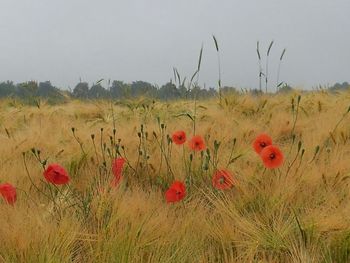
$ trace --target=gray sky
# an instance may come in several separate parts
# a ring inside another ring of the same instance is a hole
[[[123,0],[0,0],[0,80],[11,80],[18,82],[29,80],[50,80],[54,85],[62,87],[73,87],[79,81],[79,77],[90,83],[102,78],[128,81],[143,80],[161,85],[172,78],[172,67],[176,66],[182,76],[191,76],[196,67],[201,43],[205,46],[199,83],[215,87],[218,77],[218,71],[215,48],[211,36],[216,35],[221,50],[222,78],[223,85],[231,85],[254,88],[258,86],[258,66],[255,48],[257,39],[261,44],[261,49],[265,50],[271,40],[275,41],[270,60],[271,85],[275,85],[278,61],[282,48],[288,48],[282,65],[280,78],[290,84],[306,88],[319,84],[331,84],[350,80],[350,0]]]

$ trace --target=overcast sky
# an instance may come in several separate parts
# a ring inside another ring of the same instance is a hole
[[[102,78],[128,81],[143,80],[161,85],[173,78],[172,67],[177,67],[181,76],[191,76],[196,67],[199,51],[203,43],[204,49],[199,83],[215,87],[218,77],[217,59],[212,34],[217,37],[221,51],[222,77],[223,85],[257,88],[258,84],[258,66],[255,48],[258,39],[264,54],[270,41],[274,40],[276,44],[272,47],[270,62],[271,86],[275,85],[278,61],[283,48],[288,48],[282,64],[280,79],[290,84],[306,88],[319,84],[333,84],[337,82],[350,81],[350,0],[124,0],[0,0],[0,81],[11,80],[18,82],[33,80],[43,81],[50,80],[56,86],[73,88],[80,78],[84,81],[91,83]]]

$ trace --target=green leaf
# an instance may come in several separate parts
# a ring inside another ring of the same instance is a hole
[[[219,52],[219,49],[217,40],[215,36],[213,35],[212,35],[215,45],[217,52]]]
[[[271,42],[268,49],[267,54],[268,57],[269,55],[269,54],[273,45],[274,41],[271,41]]]
[[[284,82],[283,81],[279,83],[277,87],[281,87],[279,86],[283,85]]]
[[[233,163],[241,157],[244,155],[242,154],[240,154],[236,156],[229,161],[229,164],[232,164]]]
[[[203,49],[203,44],[200,50],[200,53],[198,63],[197,71],[201,70],[200,69],[202,59]]]
[[[261,59],[259,48],[259,41],[257,41],[257,50],[256,48],[257,52],[258,58],[260,61]]]
[[[282,53],[280,57],[280,62],[282,60],[284,55],[286,51],[286,49],[283,49]]]
[[[196,70],[194,74],[192,76],[190,80],[191,84],[194,78],[198,73],[200,71]]]
[[[175,115],[175,117],[187,116],[189,118],[193,121],[194,121],[194,118],[188,113],[183,113],[181,114]]]
[[[101,79],[97,81],[96,84],[97,85],[101,83],[104,79]]]

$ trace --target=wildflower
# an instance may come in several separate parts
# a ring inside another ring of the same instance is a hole
[[[111,183],[111,186],[114,187],[118,186],[122,178],[122,173],[123,167],[125,163],[125,159],[121,157],[119,157],[114,160],[112,164],[112,170],[114,177],[114,178]]]
[[[270,136],[266,134],[262,134],[258,135],[253,143],[253,147],[256,153],[260,154],[263,149],[267,146],[272,145],[272,140]]]
[[[273,168],[277,168],[281,166],[283,162],[284,158],[282,151],[276,146],[272,145],[266,147],[262,150],[260,155],[266,168],[272,169]]]
[[[17,197],[16,188],[10,184],[8,183],[2,183],[4,184],[0,184],[0,193],[4,199],[5,199],[8,204],[13,205],[16,201]]]
[[[212,183],[214,188],[221,190],[229,189],[233,187],[234,183],[234,180],[232,175],[229,171],[225,170],[219,170],[217,171],[216,171],[212,179]]]
[[[206,148],[205,143],[202,137],[198,135],[194,136],[193,136],[191,140],[189,142],[189,146],[192,150],[197,151],[202,151]]]
[[[166,191],[165,196],[167,203],[171,203],[180,201],[181,200],[185,197],[186,193],[185,185],[181,182],[180,181],[176,181],[169,187],[170,188]]]
[[[68,183],[70,179],[67,172],[61,165],[57,164],[50,164],[44,172],[44,176],[47,181],[53,184],[58,185],[63,185]]]
[[[184,131],[180,130],[175,132],[172,135],[172,140],[175,144],[180,145],[184,144],[186,141],[186,133]]]

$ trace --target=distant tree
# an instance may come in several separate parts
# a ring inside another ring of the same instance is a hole
[[[131,96],[134,97],[146,96],[149,97],[156,97],[157,93],[157,90],[155,86],[147,82],[141,81],[136,81],[131,84]]]
[[[174,84],[170,82],[169,82],[164,85],[158,90],[158,98],[164,100],[168,100],[177,99],[181,97],[181,93],[180,92]]]
[[[208,93],[210,97],[213,97],[218,95],[218,93],[216,89],[211,87],[210,89],[209,87]]]
[[[101,99],[108,98],[109,96],[109,92],[99,84],[96,84],[92,86],[88,93],[88,97],[92,99]]]
[[[284,85],[280,88],[279,88],[277,93],[288,93],[293,91],[293,88],[287,84]]]
[[[58,96],[56,95],[60,94],[60,93],[58,89],[52,86],[50,81],[45,81],[47,82],[40,82],[38,87],[37,94],[38,96],[43,97]]]
[[[252,89],[248,91],[250,92],[249,93],[254,96],[258,96],[263,95],[263,94],[262,90],[258,89]]]
[[[342,84],[338,83],[334,84],[333,86],[328,89],[331,91],[341,91],[345,90],[350,89],[350,84],[347,82],[343,82]]]
[[[118,81],[116,80],[112,82],[112,85],[110,89],[111,96],[114,98],[123,98],[128,97],[128,95],[130,92],[130,85],[123,82],[124,81]]]
[[[237,94],[238,92],[236,88],[227,86],[225,86],[221,88],[221,91],[223,95],[230,94]]]
[[[184,86],[186,85],[180,85],[178,91],[179,89],[180,97],[184,99],[187,98],[188,94],[188,89]]]
[[[0,97],[5,97],[12,96],[16,95],[17,91],[17,89],[15,85],[14,85],[12,81],[6,81],[8,82],[4,82],[0,83]]]
[[[36,81],[30,81],[26,82],[17,84],[17,95],[21,98],[32,98],[36,96],[37,96],[38,90],[39,89],[38,84]]]
[[[89,94],[89,87],[88,83],[84,82],[79,82],[75,87],[73,91],[73,97],[77,98],[81,98],[85,99],[88,98]]]
[[[195,98],[200,99],[204,99],[212,97],[217,95],[217,93],[215,89],[213,88],[205,89],[207,88],[202,88],[198,85],[193,87],[192,88],[191,90],[187,91],[187,99],[193,99]]]

